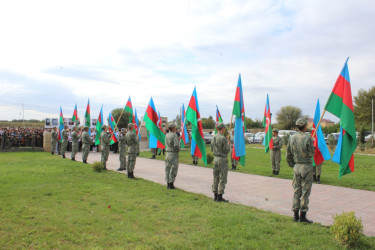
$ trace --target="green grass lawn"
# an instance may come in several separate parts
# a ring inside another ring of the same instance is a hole
[[[324,184],[339,186],[366,190],[375,191],[375,156],[355,155],[355,170],[353,173],[343,176],[340,181],[338,174],[339,165],[331,161],[327,161],[323,163],[322,168],[321,183]],[[245,168],[239,165],[236,171],[239,172],[267,176],[271,176],[276,178],[293,179],[293,169],[288,166],[285,157],[286,154],[285,147],[282,151],[281,170],[278,176],[273,175],[271,166],[270,153],[265,154],[263,146],[258,144],[253,145],[246,145],[246,161]],[[180,163],[192,164],[192,159],[190,153],[190,148],[180,151]],[[151,151],[146,151],[140,154],[142,157],[151,158]],[[210,145],[206,145],[206,153],[211,153]],[[161,155],[156,158],[162,160],[166,158]],[[201,160],[199,160],[199,166],[204,166]],[[213,167],[213,164],[208,164],[207,167]]]
[[[23,248],[67,248],[71,249],[84,248],[189,248],[201,249],[214,248],[231,249],[235,248],[284,249],[343,249],[335,241],[327,228],[318,224],[310,225],[292,222],[291,218],[240,205],[228,203],[216,203],[207,197],[178,190],[167,190],[164,186],[140,179],[136,180],[129,179],[123,174],[111,171],[100,173],[93,172],[91,166],[50,155],[42,152],[28,153],[0,153],[0,248],[8,249]],[[375,247],[375,237],[362,237],[360,249]]]

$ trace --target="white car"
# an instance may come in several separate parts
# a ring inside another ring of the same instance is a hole
[[[204,139],[206,144],[210,144],[211,142],[212,137],[213,139],[213,135],[207,132],[203,132]]]
[[[372,137],[375,139],[375,134],[374,136],[370,134],[366,136],[365,139],[366,143],[367,141],[371,141]]]

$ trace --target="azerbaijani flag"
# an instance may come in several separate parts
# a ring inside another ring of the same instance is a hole
[[[265,147],[265,151],[266,153],[271,149],[273,148],[272,131],[271,122],[271,114],[270,112],[269,97],[267,93],[267,98],[265,107],[263,123],[263,127],[265,127],[265,135],[264,139],[263,144]]]
[[[354,156],[353,154],[357,146],[356,133],[353,104],[351,90],[349,74],[347,63],[348,58],[340,74],[337,79],[334,87],[325,106],[325,110],[340,118],[340,134],[336,149],[332,159],[336,163],[340,164],[339,173],[339,178],[354,171]]]
[[[144,118],[145,123],[146,121],[146,129],[150,132],[149,141],[149,148],[156,148],[160,147],[165,148],[165,135],[158,125],[159,118],[157,113],[155,107],[152,97],[151,96]]]
[[[87,126],[89,128],[88,133],[91,137],[91,124],[90,109],[89,100],[88,98],[88,102],[85,115],[85,126]]]
[[[104,121],[103,116],[103,105],[102,105],[98,118],[96,126],[95,144],[95,145],[99,145],[101,143],[100,139],[102,130],[102,126]]]
[[[60,143],[62,140],[62,131],[64,128],[64,123],[63,114],[61,106],[60,107],[60,112],[59,125],[58,140]]]
[[[191,154],[200,158],[201,158],[205,165],[207,165],[207,159],[205,147],[205,143],[203,134],[203,130],[201,120],[198,101],[196,90],[196,88],[194,88],[186,113],[186,120],[190,122],[191,124],[191,141]]]
[[[135,132],[138,137],[139,141],[141,141],[141,136],[139,127],[139,123],[137,115],[137,112],[135,108],[135,113],[133,117],[133,123],[135,130]]]
[[[129,114],[129,124],[132,120],[133,122],[133,111],[132,104],[130,96],[129,97],[129,98],[125,106],[124,111],[128,112]]]
[[[217,107],[216,114],[216,119],[215,130],[215,134],[217,134],[217,129],[218,123],[223,122],[223,120],[220,113],[217,105],[215,106]]]
[[[232,158],[238,160],[241,164],[241,165],[245,166],[245,153],[246,155],[245,146],[245,136],[244,134],[246,129],[245,126],[244,119],[245,117],[244,104],[242,86],[241,79],[241,75],[239,75],[237,87],[236,86],[236,91],[233,109],[233,114],[235,117],[234,138]]]
[[[184,104],[182,104],[181,117],[181,132],[182,138],[180,144],[181,142],[181,148],[184,148],[187,143],[189,142],[187,130],[185,122],[185,118],[186,114],[185,111]]]
[[[74,122],[78,121],[78,117],[77,104],[75,104],[75,107],[72,118],[72,122]]]
[[[331,155],[330,154],[326,143],[324,137],[320,124],[318,128],[315,127],[319,124],[320,114],[320,106],[319,99],[318,99],[313,122],[312,136],[314,132],[314,130],[317,130],[315,134],[314,145],[315,149],[315,153],[313,157],[313,158],[315,165],[320,165],[323,161],[331,159]]]
[[[115,127],[117,126],[115,121],[112,115],[111,114],[110,112],[109,115],[108,119],[109,123],[109,133],[113,134],[112,135],[111,139],[110,144],[111,145],[117,142],[118,142],[118,138],[115,132]]]

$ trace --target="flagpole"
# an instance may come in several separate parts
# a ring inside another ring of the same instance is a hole
[[[229,146],[230,144],[230,135],[232,126],[233,112],[232,110],[232,112],[230,124],[228,136],[227,135],[228,141]]]
[[[326,111],[325,108],[324,110],[316,127],[315,128],[314,132],[312,136],[312,138],[315,138],[315,135],[318,129],[324,115]]]

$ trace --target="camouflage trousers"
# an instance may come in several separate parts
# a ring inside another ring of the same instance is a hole
[[[174,183],[177,175],[179,162],[179,154],[174,152],[167,152],[165,160],[165,167],[166,183]]]
[[[321,168],[322,164],[318,164],[320,165],[313,166],[313,174],[316,175],[320,176],[321,174]]]
[[[52,140],[51,143],[51,153],[54,153],[56,149],[57,141],[56,140]]]
[[[60,154],[65,156],[66,148],[67,150],[68,141],[67,140],[63,140],[62,143],[61,147],[61,151]]]
[[[78,151],[78,142],[73,142],[72,145],[71,159],[75,158],[75,156]]]
[[[119,153],[120,169],[122,170],[126,170],[126,150],[124,150],[120,149],[119,152]]]
[[[233,144],[231,144],[230,159],[231,157],[231,165],[237,166],[238,164],[238,160],[237,160],[233,158],[232,159],[233,149]]]
[[[215,156],[214,161],[213,175],[213,179],[212,192],[220,194],[224,194],[225,186],[227,182],[228,165],[228,161],[227,157],[221,157]]]
[[[270,154],[272,166],[272,170],[275,171],[280,171],[281,152],[279,151],[281,150],[270,150]]]
[[[307,212],[308,210],[309,198],[311,191],[313,179],[312,169],[312,165],[311,163],[307,163],[305,164],[296,164],[293,169],[294,170],[293,187],[294,189],[293,206],[292,210],[295,211],[300,210],[303,212]]]
[[[194,162],[195,160],[197,162],[199,158],[198,157],[198,156],[191,155]]]
[[[83,161],[87,161],[87,160],[89,153],[90,148],[90,144],[83,144],[82,149],[82,159]]]
[[[156,148],[151,148],[152,156],[156,156],[158,151],[158,149]]]
[[[102,144],[101,151],[101,161],[106,169],[106,163],[108,159],[109,153],[109,148],[110,150],[109,146],[103,146]]]
[[[136,154],[128,154],[127,165],[127,173],[134,172],[135,165],[136,161]]]

